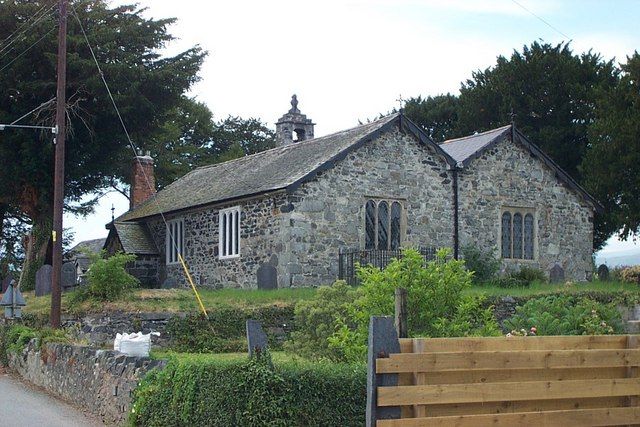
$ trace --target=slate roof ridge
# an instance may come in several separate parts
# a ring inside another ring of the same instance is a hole
[[[474,138],[486,135],[490,133],[507,130],[508,129],[512,127],[512,123],[504,126],[492,129],[482,132],[462,137],[455,138],[446,140],[440,143],[439,145],[443,145],[456,142]]]

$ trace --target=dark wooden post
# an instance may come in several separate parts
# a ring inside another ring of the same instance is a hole
[[[395,327],[399,338],[408,338],[407,305],[407,290],[403,288],[395,288]]]
[[[376,420],[385,419],[399,419],[401,416],[401,407],[377,407],[377,386],[397,386],[398,382],[398,374],[376,374],[376,358],[388,357],[392,353],[400,353],[400,346],[397,334],[393,324],[393,318],[390,316],[372,316],[370,320],[368,340],[368,360],[367,383],[366,427],[376,427]]]

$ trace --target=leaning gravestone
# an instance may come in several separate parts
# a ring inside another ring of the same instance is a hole
[[[277,289],[277,272],[276,268],[269,264],[264,264],[259,267],[257,274],[257,285],[258,289]]]
[[[47,264],[41,266],[36,273],[35,296],[42,296],[47,295],[51,293],[52,273],[52,266]]]
[[[604,264],[602,264],[597,268],[598,279],[602,281],[608,281],[610,276],[610,272],[608,266]]]
[[[61,282],[63,288],[71,288],[77,286],[77,271],[76,266],[74,262],[67,262],[62,265],[62,269]]]
[[[14,280],[13,275],[10,273],[8,273],[6,277],[3,279],[2,284],[2,293],[4,293],[8,287],[11,282],[12,281]]]
[[[549,281],[552,283],[559,283],[564,282],[565,276],[564,269],[558,264],[556,264],[550,269],[549,274]]]

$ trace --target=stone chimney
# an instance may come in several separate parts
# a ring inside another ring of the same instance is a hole
[[[156,193],[155,180],[153,164],[154,163],[149,151],[147,151],[143,156],[141,149],[135,159],[134,157],[132,168],[132,175],[130,191],[130,211],[148,199]]]
[[[291,108],[286,114],[282,116],[276,124],[276,140],[278,145],[286,145],[305,140],[314,138],[314,123],[303,114],[301,112],[298,108],[298,103],[297,96],[294,94],[291,101]]]

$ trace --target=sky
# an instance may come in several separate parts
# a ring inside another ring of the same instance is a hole
[[[207,104],[218,120],[230,115],[258,118],[272,126],[289,109],[291,94],[297,94],[301,111],[316,123],[315,135],[320,136],[357,125],[359,120],[373,118],[398,106],[398,99],[458,92],[461,83],[474,71],[492,66],[498,55],[507,56],[536,40],[557,43],[570,40],[575,52],[594,51],[621,62],[636,49],[640,49],[640,33],[637,29],[637,18],[640,14],[640,1],[462,0],[294,0],[240,0],[226,1],[180,0],[139,0],[139,5],[146,8],[146,17],[178,19],[169,30],[177,39],[165,48],[168,56],[198,44],[209,53],[200,73],[201,80],[193,88],[190,95]],[[66,214],[65,225],[75,231],[75,242],[106,236],[104,225],[111,220],[111,206],[115,207],[116,217],[128,210],[128,200],[116,193],[110,193],[102,198],[93,215],[81,219]],[[604,251],[616,251],[640,248],[635,242],[618,242],[613,239]],[[111,5],[128,4],[132,1],[112,0]]]

